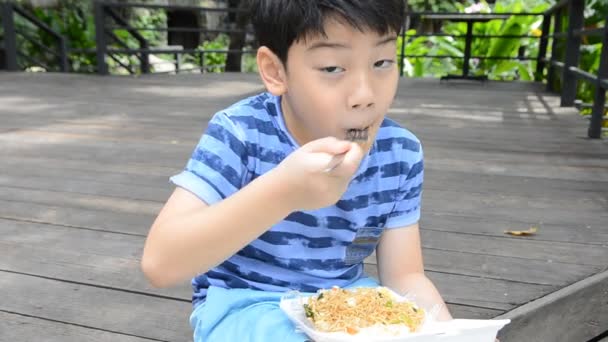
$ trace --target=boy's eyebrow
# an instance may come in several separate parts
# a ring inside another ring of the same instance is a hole
[[[347,49],[352,48],[349,45],[341,43],[326,41],[319,41],[312,44],[306,51],[310,51],[322,48]],[[380,40],[376,43],[376,47],[392,42],[397,40],[397,36],[390,36]]]
[[[397,40],[397,36],[390,36],[380,40],[376,45],[377,47],[385,44],[390,43]]]
[[[310,51],[322,48],[347,49],[351,49],[349,48],[351,47],[345,44],[338,43],[326,41],[320,41],[313,43],[306,51]]]

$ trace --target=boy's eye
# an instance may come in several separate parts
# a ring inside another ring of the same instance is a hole
[[[328,73],[339,73],[345,71],[345,69],[340,67],[335,66],[329,66],[331,67],[326,67],[319,69],[323,72]]]
[[[395,64],[395,62],[396,61],[387,59],[385,60],[381,60],[374,63],[374,67],[379,68],[388,68]]]

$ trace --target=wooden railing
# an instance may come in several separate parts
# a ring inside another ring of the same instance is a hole
[[[3,34],[3,49],[4,69],[11,71],[16,71],[21,69],[17,59],[23,59],[33,64],[41,65],[48,70],[52,70],[54,67],[46,65],[41,61],[20,51],[17,46],[17,37],[27,40],[38,48],[56,57],[58,71],[64,72],[68,72],[67,43],[65,38],[37,18],[31,13],[16,4],[9,2],[0,2],[0,18],[2,22]],[[34,38],[26,31],[17,29],[14,20],[16,14],[31,24],[55,38],[57,45],[54,49],[41,44],[38,40]]]

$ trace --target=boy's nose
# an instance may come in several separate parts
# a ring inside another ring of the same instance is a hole
[[[375,98],[371,84],[369,78],[366,76],[362,76],[355,82],[355,86],[349,98],[348,103],[349,106],[354,109],[362,109],[374,106],[374,98]]]

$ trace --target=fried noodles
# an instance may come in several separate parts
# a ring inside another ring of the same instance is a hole
[[[304,305],[307,318],[312,322],[316,330],[324,332],[344,332],[355,335],[360,329],[380,325],[386,326],[393,325],[405,325],[412,332],[416,332],[423,323],[425,316],[424,310],[418,307],[413,303],[405,301],[397,301],[392,292],[385,288],[358,288],[350,291],[335,287],[329,290],[321,290],[319,294],[308,298],[308,303]]]

